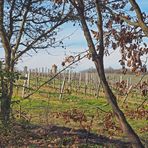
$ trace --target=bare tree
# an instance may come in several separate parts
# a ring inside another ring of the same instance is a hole
[[[3,69],[2,84],[1,112],[1,118],[3,123],[5,124],[9,121],[10,111],[11,100],[13,92],[14,70],[14,66],[23,55],[29,53],[27,52],[33,51],[36,53],[40,50],[55,46],[56,46],[56,36],[58,32],[59,26],[67,21],[72,12],[71,8],[69,6],[65,6],[65,3],[60,4],[56,4],[51,0],[48,1],[44,0],[0,0],[0,37],[2,44],[2,48],[4,49],[5,57]]]
[[[119,107],[115,96],[110,88],[105,76],[103,59],[105,54],[109,54],[111,49],[115,50],[116,48],[120,48],[122,56],[120,62],[123,68],[123,72],[126,73],[126,62],[128,67],[130,67],[133,72],[143,72],[145,67],[141,61],[141,56],[148,53],[148,51],[145,44],[141,47],[142,40],[145,35],[147,36],[147,26],[143,19],[147,19],[142,14],[138,6],[134,0],[124,1],[124,0],[111,1],[107,0],[102,1],[102,0],[89,1],[79,0],[69,0],[74,7],[76,11],[76,15],[79,16],[80,23],[86,40],[89,48],[89,53],[96,67],[99,76],[104,88],[107,99],[112,108],[115,115],[117,119],[120,124],[123,131],[127,136],[129,140],[133,145],[133,147],[139,148],[143,146],[138,136],[127,121],[124,114]],[[124,10],[129,2],[132,4],[132,9],[136,11],[137,16],[138,20],[137,22],[132,22],[132,16],[126,15]],[[87,12],[86,10],[88,5],[92,4],[92,9]],[[96,40],[99,42],[96,47]],[[95,28],[97,31],[91,29]],[[85,19],[89,17],[91,19]]]

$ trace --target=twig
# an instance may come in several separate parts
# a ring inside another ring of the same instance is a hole
[[[137,111],[147,100],[146,98],[137,108]]]
[[[133,85],[131,85],[128,90],[128,92],[127,92],[122,104],[122,106],[125,102],[127,98],[133,87]]]
[[[110,113],[102,109],[98,106],[96,108],[102,111],[103,112],[108,113]]]

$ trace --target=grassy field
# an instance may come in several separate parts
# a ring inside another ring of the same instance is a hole
[[[102,87],[100,91],[98,99],[92,94],[85,94],[81,92],[77,92],[73,90],[72,92],[68,94],[64,92],[62,99],[59,99],[60,90],[59,89],[59,83],[63,83],[56,80],[55,85],[55,89],[52,82],[47,85],[43,86],[39,91],[32,96],[25,100],[21,99],[22,88],[19,88],[17,91],[15,87],[13,101],[21,101],[18,103],[12,103],[13,115],[14,119],[18,121],[23,124],[29,125],[30,124],[44,126],[55,125],[61,127],[65,127],[70,128],[76,130],[81,129],[86,130],[95,134],[102,135],[106,137],[112,138],[121,139],[126,141],[127,140],[125,136],[122,132],[119,125],[116,120],[113,114],[110,105],[107,103]],[[141,96],[138,92],[134,93],[129,94],[129,95],[125,103],[123,105],[124,96],[118,95],[118,103],[120,107],[126,115],[127,119],[136,132],[144,141],[148,139],[148,106],[147,101],[138,111],[137,108],[142,102],[146,98]],[[134,81],[133,82],[137,84],[139,77],[131,76]],[[35,89],[35,82],[33,78],[29,84]],[[45,78],[40,79],[40,83],[42,83],[47,79]],[[23,81],[19,81],[18,84],[23,84]],[[31,93],[30,89],[27,93]],[[124,78],[127,79],[127,76]],[[110,78],[112,77],[110,74]],[[147,78],[144,79],[147,80]]]

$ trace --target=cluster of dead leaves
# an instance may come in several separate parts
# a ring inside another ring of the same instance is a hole
[[[75,61],[77,59],[73,56],[72,55],[65,57],[64,61],[62,62],[62,66],[65,66],[66,63],[70,64],[71,63]],[[79,56],[79,58],[80,58],[80,57]]]
[[[116,82],[115,84],[115,88],[119,93],[121,95],[125,95],[127,92],[127,82],[123,80],[120,82]]]
[[[108,132],[108,133],[111,137],[120,133],[122,133],[122,131],[120,127],[118,126],[117,126],[116,122],[115,122],[113,117],[114,117],[113,113],[111,112],[107,113],[104,117],[103,122],[103,128],[101,130],[102,132],[106,132],[104,131]]]
[[[72,121],[80,124],[80,127],[84,127],[83,124],[83,123],[87,122],[87,118],[85,114],[79,110],[75,109],[71,109],[73,110],[69,110],[62,112],[56,114],[56,118],[62,117],[64,119],[65,123],[66,124]]]
[[[92,35],[93,33],[93,38],[94,38],[98,41],[100,37],[99,36],[99,32],[92,30],[91,31]]]
[[[131,110],[127,109],[125,114],[127,114],[125,115],[131,119],[136,119],[134,120],[143,119],[148,120],[148,110],[147,110],[143,108],[142,108],[138,110]]]
[[[139,85],[141,86],[139,86],[142,96],[146,97],[148,94],[148,82],[144,81]]]
[[[147,132],[148,134],[148,124],[147,126],[140,128],[140,132],[142,133],[145,132],[146,133]]]

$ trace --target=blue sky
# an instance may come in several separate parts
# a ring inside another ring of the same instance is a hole
[[[67,49],[58,48],[56,49],[51,49],[53,48],[48,49],[49,53],[49,55],[47,52],[43,51],[33,55],[32,57],[26,56],[23,57],[23,60],[20,60],[17,66],[19,69],[23,69],[24,66],[28,66],[30,68],[39,68],[43,67],[52,68],[50,67],[54,64],[58,65],[59,69],[62,69],[61,64],[66,55],[72,55],[74,51],[75,52],[79,52],[83,51],[88,48],[87,47],[86,42],[84,38],[83,33],[79,27],[72,28],[72,26],[67,24],[63,26],[63,30],[61,31],[60,36],[61,38],[65,36],[67,36],[74,32],[76,32],[69,38],[71,39],[67,39],[63,42],[67,45]],[[121,68],[120,63],[119,65],[120,54],[118,50],[115,50],[110,56],[106,57],[105,56],[104,64],[105,62],[105,67]],[[94,67],[94,65],[92,61],[87,59],[85,59],[78,63],[79,64],[75,68],[77,71],[87,69],[91,67]],[[137,0],[141,9],[145,12],[148,13],[148,0]],[[1,47],[0,50],[0,58],[4,57],[3,49]]]

